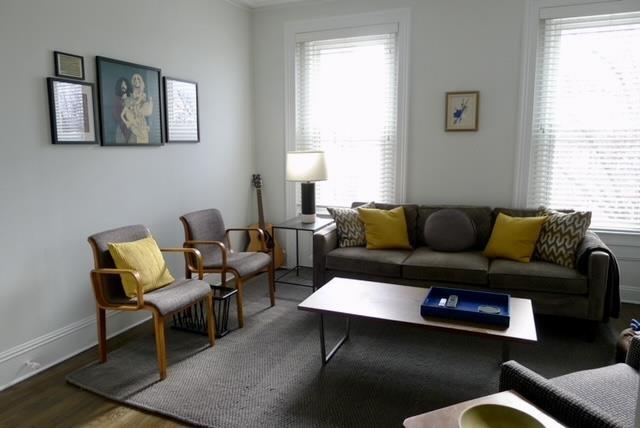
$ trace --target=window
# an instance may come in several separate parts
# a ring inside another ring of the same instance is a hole
[[[589,210],[593,212],[592,228],[640,232],[640,12],[581,17],[545,19],[541,21],[539,36],[533,115],[530,166],[527,197],[528,205]]]
[[[321,150],[326,152],[329,181],[316,183],[316,202],[318,206],[350,206],[351,202],[358,200],[384,202],[393,202],[399,200],[399,167],[401,154],[398,133],[398,25],[378,25],[348,30],[297,34],[296,40],[295,65],[295,150]]]

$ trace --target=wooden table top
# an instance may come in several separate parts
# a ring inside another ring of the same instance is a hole
[[[404,422],[404,428],[459,428],[458,419],[461,413],[469,407],[481,404],[498,404],[508,406],[522,411],[534,417],[547,428],[562,428],[563,426],[531,403],[527,401],[518,394],[512,391],[506,391],[482,397],[419,415],[408,418]]]
[[[426,297],[430,289],[424,288],[342,278],[334,278],[298,305],[298,309],[302,310],[384,320],[464,333],[493,336],[507,340],[531,342],[538,341],[531,303],[530,299],[510,298],[511,315],[510,326],[506,329],[495,328],[454,320],[442,320],[434,317],[424,318],[420,313],[420,306]]]

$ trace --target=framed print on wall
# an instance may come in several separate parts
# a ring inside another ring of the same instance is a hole
[[[446,118],[445,131],[476,131],[478,128],[478,115],[479,95],[479,91],[467,91],[463,92],[446,92]]]
[[[58,51],[54,51],[54,67],[55,75],[60,77],[84,80],[85,76],[84,69],[84,58],[81,56],[71,54]]]
[[[57,78],[47,78],[52,144],[97,144],[97,139],[94,102],[94,84]]]
[[[169,77],[163,77],[164,82],[166,141],[170,143],[173,142],[200,142],[199,129],[198,94],[197,83],[185,80],[177,79]]]
[[[121,146],[162,145],[163,141],[161,117],[161,94],[160,69],[152,67],[101,57],[96,57],[101,128],[101,141],[103,146]]]

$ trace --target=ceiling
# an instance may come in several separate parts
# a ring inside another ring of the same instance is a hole
[[[291,4],[298,3],[308,3],[320,0],[228,0],[231,2],[239,5],[245,7],[252,9],[261,8],[277,5]]]

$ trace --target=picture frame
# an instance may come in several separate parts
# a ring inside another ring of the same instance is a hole
[[[68,53],[58,51],[54,51],[54,68],[55,76],[66,78],[81,80],[85,80],[84,61],[84,57]]]
[[[165,126],[166,143],[196,143],[200,141],[199,113],[198,94],[198,86],[196,82],[164,76],[163,79],[164,86]]]
[[[446,92],[445,122],[445,131],[478,131],[478,125],[479,97],[479,91],[460,91],[456,92]]]
[[[73,80],[50,77],[46,79],[48,92],[52,144],[97,144],[96,118],[95,111],[95,86],[91,83]]]
[[[157,68],[104,57],[96,56],[97,81],[99,100],[99,113],[101,125],[101,145],[106,146],[162,146],[164,141],[162,121],[161,70]]]

